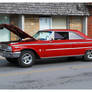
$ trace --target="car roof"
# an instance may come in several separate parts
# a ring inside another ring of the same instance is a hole
[[[79,32],[77,30],[69,29],[45,29],[43,30],[39,30],[42,31],[70,31]]]

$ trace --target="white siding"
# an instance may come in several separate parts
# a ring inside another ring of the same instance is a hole
[[[55,29],[66,29],[66,17],[60,16],[62,17],[57,17],[59,16],[55,17],[52,17],[52,28]]]

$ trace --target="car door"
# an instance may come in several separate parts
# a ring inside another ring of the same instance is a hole
[[[69,40],[69,32],[65,31],[67,32],[62,31],[64,32],[61,31],[59,32],[54,32],[54,40],[49,41],[48,44],[48,45],[45,50],[46,51],[45,56],[48,57],[55,57],[68,56],[72,55],[71,50],[72,47],[71,40]]]

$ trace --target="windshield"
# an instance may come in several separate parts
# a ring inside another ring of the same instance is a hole
[[[33,37],[38,40],[50,40],[52,33],[52,31],[40,31],[36,33]]]

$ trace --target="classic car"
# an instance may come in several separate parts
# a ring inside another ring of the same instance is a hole
[[[86,60],[92,60],[92,39],[89,38],[84,34],[76,30],[64,29],[47,29],[38,31],[34,36],[31,36],[23,31],[19,28],[13,25],[7,24],[0,24],[0,30],[3,30],[5,28],[11,32],[15,34],[19,37],[17,40],[13,41],[4,42],[0,42],[0,55],[6,58],[9,62],[13,63],[18,62],[20,66],[24,67],[28,67],[33,65],[37,58],[38,59],[55,58],[62,57],[66,57],[81,56]]]

